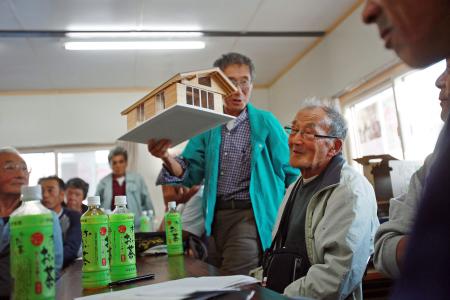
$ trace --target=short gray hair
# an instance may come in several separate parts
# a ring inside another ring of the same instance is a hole
[[[124,157],[125,161],[128,161],[128,154],[126,149],[120,146],[117,146],[111,150],[110,151],[108,156],[108,160],[111,165],[112,158],[115,156],[121,155]]]
[[[220,68],[223,72],[226,67],[236,64],[239,65],[246,65],[249,67],[251,79],[253,81],[255,74],[255,68],[253,63],[251,59],[244,55],[239,53],[232,52],[225,54],[224,54],[218,59],[215,61],[213,66]]]
[[[328,124],[330,128],[328,134],[328,135],[335,136],[343,140],[345,139],[348,131],[347,123],[344,118],[340,112],[339,106],[337,105],[336,100],[326,99],[312,98],[308,98],[301,102],[300,106],[299,111],[303,110],[308,109],[320,108],[324,110],[328,118]]]
[[[1,147],[0,150],[0,154],[4,153],[15,154],[19,156],[21,156],[20,152],[15,148],[10,146],[6,146],[8,147]]]

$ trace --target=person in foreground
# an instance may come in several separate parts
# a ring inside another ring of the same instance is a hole
[[[450,194],[450,187],[449,183],[450,171],[450,123],[447,119],[440,135],[434,151],[434,161],[425,182],[418,212],[407,247],[401,276],[397,282],[392,299],[448,299],[450,292],[450,225],[450,203],[448,199]],[[444,0],[367,0],[363,12],[363,20],[367,23],[376,23],[387,48],[394,49],[401,59],[413,67],[424,67],[445,58],[450,57],[450,0]]]
[[[373,188],[366,178],[347,164],[342,154],[342,147],[347,131],[347,126],[341,114],[330,104],[313,99],[304,101],[291,126],[285,128],[289,134],[290,164],[300,169],[302,176],[287,191],[278,214],[277,220],[273,233],[274,238],[270,250],[265,253],[263,268],[264,275],[267,279],[266,286],[282,292],[288,296],[303,296],[315,299],[362,299],[362,290],[361,283],[369,258],[373,251],[373,239],[379,224],[377,216],[377,206]]]
[[[149,140],[148,149],[153,156],[163,159],[164,167],[157,184],[181,184],[189,187],[200,184],[204,181],[203,206],[206,234],[211,237],[209,244],[209,262],[230,274],[246,274],[259,264],[262,253],[270,244],[273,224],[286,187],[298,177],[298,171],[288,165],[287,138],[280,124],[271,113],[257,109],[249,103],[253,86],[254,68],[252,61],[247,57],[238,53],[228,53],[219,58],[215,63],[236,86],[238,90],[224,98],[224,113],[237,117],[225,125],[214,128],[191,139],[180,157],[173,157],[169,154],[170,140]]]
[[[407,193],[397,198],[391,199],[390,204],[389,220],[381,225],[376,234],[375,243],[374,264],[377,269],[389,277],[396,278],[400,275],[401,265],[404,258],[405,251],[414,219],[416,215],[426,178],[429,173],[433,160],[433,153],[426,158],[423,166],[416,172],[412,175]],[[448,117],[450,108],[450,58],[446,59],[446,68],[436,81],[436,85],[440,90],[439,100],[441,101],[441,111],[440,118],[445,122]]]
[[[10,260],[10,236],[9,217],[21,204],[20,198],[22,185],[28,185],[29,173],[27,165],[20,155],[18,151],[10,147],[0,148],[0,298],[9,298],[11,291]],[[63,248],[61,228],[57,216],[53,212],[53,232],[55,251],[55,267],[57,276],[63,264]]]

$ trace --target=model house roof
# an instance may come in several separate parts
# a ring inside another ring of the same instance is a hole
[[[183,79],[190,80],[196,77],[203,77],[210,76],[212,80],[214,80],[219,83],[226,94],[232,93],[237,90],[237,89],[224,73],[218,68],[212,68],[203,70],[186,72],[184,73],[179,73],[174,76],[153,90],[148,94],[129,107],[120,113],[125,115],[132,110],[174,83],[182,81]]]

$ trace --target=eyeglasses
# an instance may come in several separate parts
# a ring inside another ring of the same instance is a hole
[[[31,167],[29,170],[26,164],[22,163],[18,163],[8,162],[10,163],[6,163],[3,167],[3,169],[5,172],[12,173],[17,171],[21,171],[27,174],[28,176],[31,172]]]
[[[289,136],[294,136],[298,134],[305,140],[312,141],[316,138],[325,138],[334,139],[338,139],[340,138],[336,136],[326,135],[321,135],[313,133],[307,132],[306,132],[302,130],[295,129],[289,126],[285,126],[284,128],[286,132]]]
[[[244,89],[248,89],[250,87],[251,81],[251,80],[243,78],[245,79],[242,79],[238,80],[232,79],[230,77],[230,81],[237,87],[239,87],[243,90]]]

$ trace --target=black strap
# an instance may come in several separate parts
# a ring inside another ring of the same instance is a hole
[[[293,206],[295,201],[295,197],[299,189],[303,183],[303,178],[300,178],[296,183],[287,201],[282,215],[280,221],[278,229],[275,236],[269,249],[270,252],[277,248],[283,248],[287,235],[289,224],[290,217]]]

